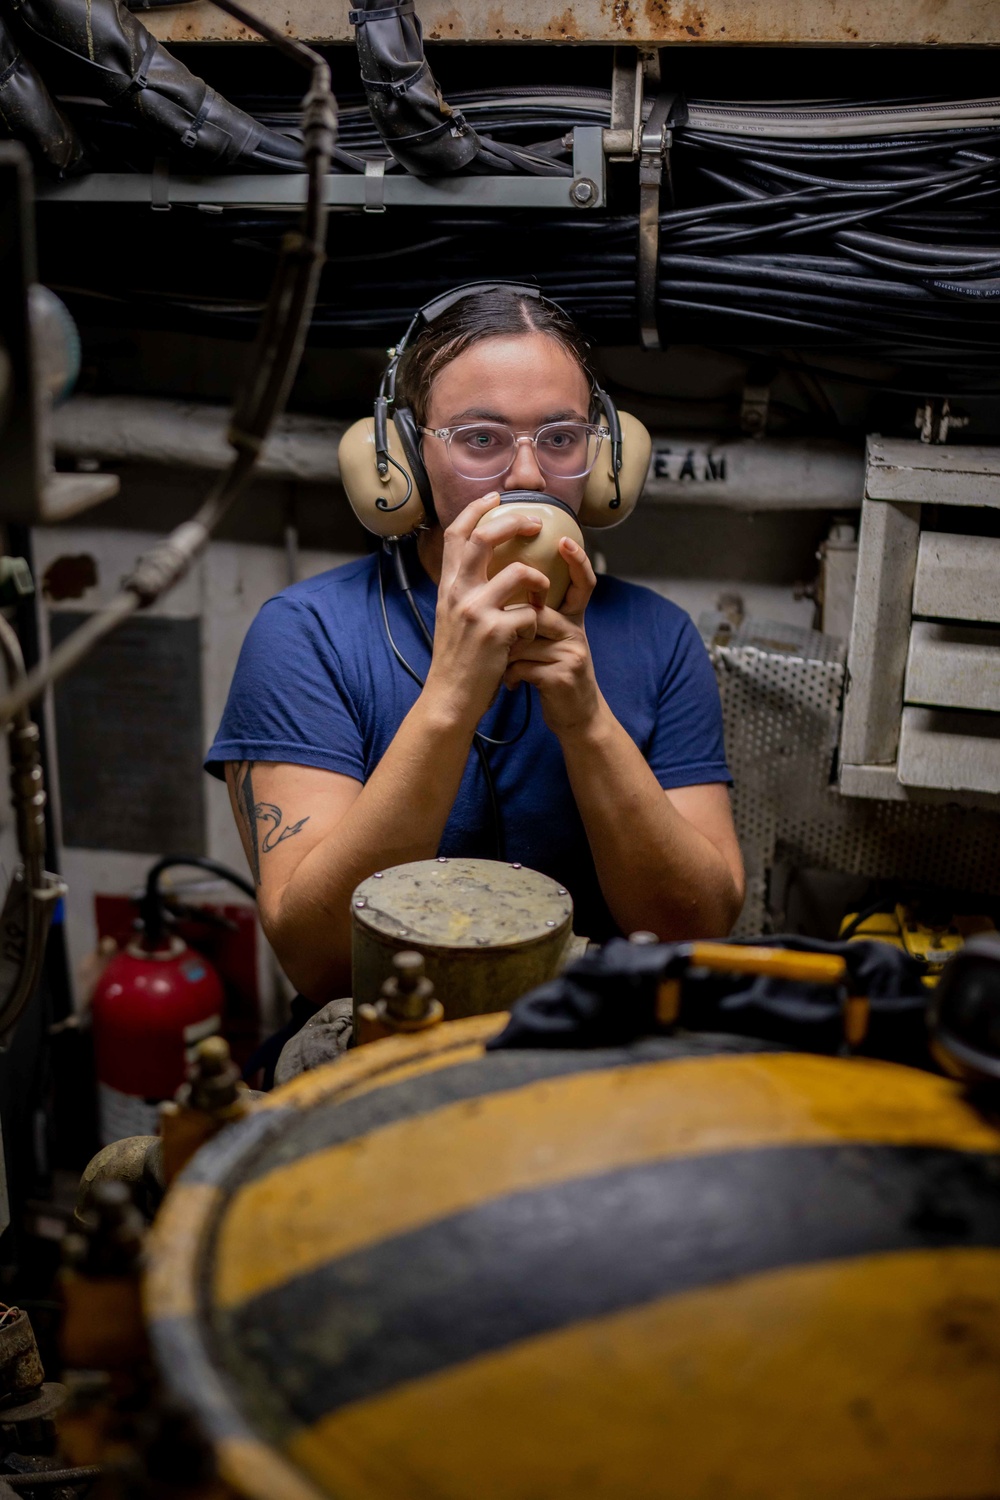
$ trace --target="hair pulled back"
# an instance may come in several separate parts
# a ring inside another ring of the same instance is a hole
[[[397,383],[397,400],[412,410],[419,424],[425,421],[431,385],[441,370],[470,347],[489,338],[539,333],[554,338],[581,367],[591,388],[595,382],[589,363],[589,344],[582,332],[568,316],[552,304],[529,297],[512,289],[496,288],[464,297],[422,330],[401,361]]]

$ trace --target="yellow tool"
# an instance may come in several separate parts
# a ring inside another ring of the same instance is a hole
[[[997,931],[993,921],[987,916],[979,914],[950,914],[946,920],[936,923],[926,922],[915,907],[898,902],[893,909],[874,913],[859,920],[859,913],[849,914],[842,923],[841,932],[850,941],[874,940],[890,943],[927,967],[922,983],[929,988],[936,984],[944,965],[964,944],[969,937]]]

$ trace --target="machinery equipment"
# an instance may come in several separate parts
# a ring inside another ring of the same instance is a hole
[[[68,1364],[112,1371],[112,1384],[63,1425],[68,1463],[152,1476],[150,1494],[293,1500],[567,1496],[612,1497],[796,1496],[992,1496],[1000,1479],[997,1414],[1000,1391],[1000,1132],[996,1117],[1000,1058],[1000,944],[977,937],[946,971],[929,1024],[938,1056],[978,1090],[894,1061],[818,1055],[794,1043],[794,1016],[833,998],[855,1043],[863,1041],[850,995],[883,1016],[882,1050],[902,1055],[898,986],[920,985],[911,959],[875,943],[824,953],[717,944],[662,945],[642,934],[589,955],[503,1013],[430,1024],[380,1040],[251,1104],[216,1037],[198,1045],[189,1087],[165,1118],[160,1169],[169,1186],[146,1243],[124,1185],[99,1183],[82,1217],[66,1280]],[[727,998],[749,982],[772,987],[761,997],[781,1035],[724,1030]],[[166,1424],[186,1434],[165,1484],[156,1441]]]
[[[999,1483],[1000,1135],[987,1097],[979,1109],[955,1082],[891,1062],[807,1055],[783,1044],[696,1030],[698,999],[677,1006],[671,976],[708,966],[844,979],[843,961],[729,948],[727,957],[650,945],[614,945],[515,1009],[516,1026],[494,1014],[382,1040],[282,1088],[202,1148],[169,1189],[148,1243],[144,1299],[151,1349],[169,1402],[185,1404],[232,1493],[250,1500],[405,1500],[406,1496],[589,1497],[817,1496],[990,1496]],[[997,1014],[997,950],[987,942],[975,969],[979,1014]],[[561,1033],[552,1020],[588,984],[591,1001]],[[530,1006],[547,1022],[530,1030]]]

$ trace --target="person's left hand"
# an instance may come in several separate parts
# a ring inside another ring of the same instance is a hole
[[[535,637],[530,641],[516,641],[509,651],[509,663],[502,681],[513,690],[522,680],[538,688],[546,724],[558,737],[588,727],[595,720],[602,702],[584,626],[585,610],[596,584],[596,576],[584,549],[567,537],[559,542],[559,550],[569,569],[570,585],[560,610],[543,607],[539,609]]]

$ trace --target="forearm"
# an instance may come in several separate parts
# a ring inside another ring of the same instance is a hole
[[[356,886],[379,869],[435,856],[461,781],[473,733],[424,694],[410,710],[374,772],[340,822],[299,863],[284,886],[274,892],[269,904],[268,935],[286,972],[302,992],[317,1003],[350,992],[351,897]]]
[[[591,724],[560,736],[570,782],[588,837],[602,891],[613,918],[622,931],[650,930],[664,940],[725,936],[739,912],[740,895],[730,867],[719,849],[673,807],[631,737],[619,724],[603,699]]]

